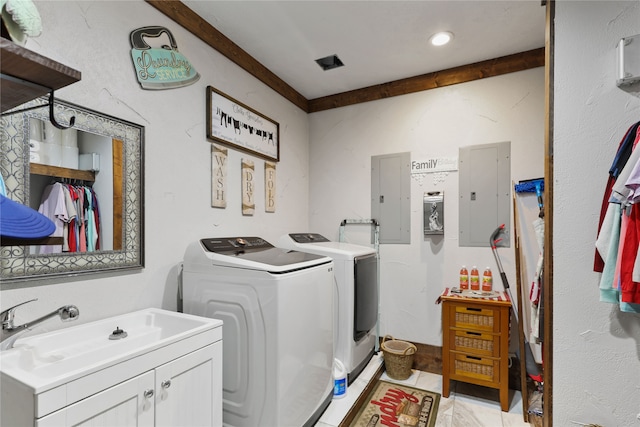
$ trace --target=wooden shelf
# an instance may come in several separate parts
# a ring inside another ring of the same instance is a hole
[[[30,174],[49,176],[59,178],[64,178],[77,180],[95,182],[95,173],[91,171],[71,169],[67,168],[34,163],[30,163]]]
[[[17,45],[9,40],[0,37],[0,54],[1,60],[0,67],[2,75],[0,90],[2,94],[1,101],[1,113],[43,95],[81,80],[81,72]]]
[[[47,237],[40,239],[19,239],[7,237],[0,237],[0,246],[20,246],[43,245],[63,245],[63,237]]]

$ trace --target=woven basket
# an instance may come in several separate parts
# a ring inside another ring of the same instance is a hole
[[[381,349],[383,350],[385,367],[388,376],[393,379],[402,380],[409,378],[412,373],[411,367],[412,367],[414,356],[417,350],[416,346],[408,342],[394,339],[390,335],[386,335],[381,344]]]

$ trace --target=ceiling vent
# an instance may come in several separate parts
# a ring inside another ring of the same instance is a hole
[[[324,71],[344,66],[343,62],[339,59],[337,55],[333,54],[335,55],[333,55],[318,59],[316,59],[316,62]]]

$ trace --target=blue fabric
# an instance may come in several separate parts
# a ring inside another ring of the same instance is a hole
[[[50,219],[31,208],[22,204],[16,202],[0,194],[0,235],[4,237],[27,239],[35,239],[47,237],[55,231],[55,225]]]
[[[6,187],[1,173],[0,176],[0,195],[7,197],[6,196]]]
[[[640,125],[640,122],[637,122],[629,128],[622,141],[617,152],[612,165],[609,171],[610,175],[616,178],[622,170],[626,164],[633,150],[633,144],[635,140],[637,130]]]

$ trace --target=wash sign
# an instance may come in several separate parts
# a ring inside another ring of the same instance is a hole
[[[458,157],[439,157],[423,160],[411,160],[411,174],[419,174],[440,172],[457,171],[458,169]]]

